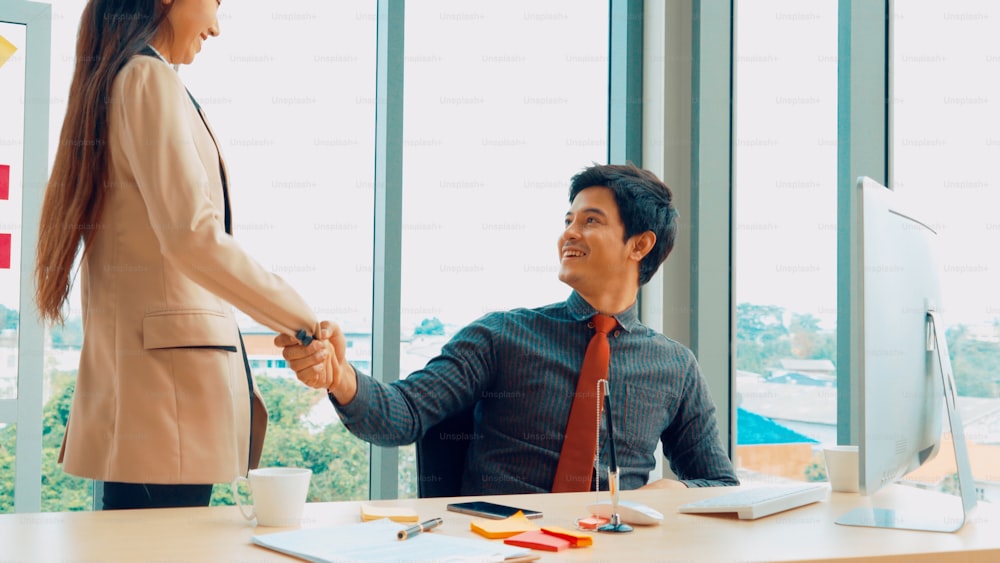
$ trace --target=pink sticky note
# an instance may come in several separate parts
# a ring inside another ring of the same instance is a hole
[[[10,165],[4,164],[0,164],[0,200],[7,200],[9,196],[9,187]]]
[[[0,233],[0,269],[10,269],[11,261],[11,233]]]

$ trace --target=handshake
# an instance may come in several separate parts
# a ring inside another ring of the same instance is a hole
[[[292,335],[280,334],[273,339],[276,346],[283,348],[282,355],[299,380],[309,387],[326,390],[341,404],[349,403],[355,397],[357,386],[356,373],[346,359],[346,338],[338,325],[329,321],[321,321],[320,330],[310,344],[304,345]]]

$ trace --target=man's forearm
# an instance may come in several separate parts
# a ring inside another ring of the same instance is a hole
[[[680,489],[687,488],[687,486],[684,482],[672,479],[663,478],[649,482],[639,489]]]

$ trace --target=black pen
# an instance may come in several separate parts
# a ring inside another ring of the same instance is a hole
[[[433,519],[420,523],[403,530],[400,530],[397,534],[397,540],[405,540],[417,535],[422,532],[432,529],[442,524],[443,520],[440,518],[433,518]]]
[[[604,403],[608,433],[609,453],[609,470],[616,474],[619,470],[616,454],[612,418],[613,420],[612,414],[609,389],[604,396]]]

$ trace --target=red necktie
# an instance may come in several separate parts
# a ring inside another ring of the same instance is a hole
[[[608,333],[617,326],[617,322],[613,317],[599,314],[593,317],[591,323],[596,331],[587,348],[570,413],[552,492],[573,492],[590,490],[597,445],[597,427],[602,403],[598,394],[598,380],[606,380],[610,355]]]

